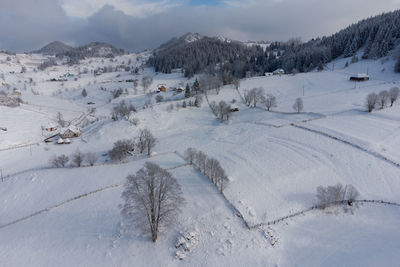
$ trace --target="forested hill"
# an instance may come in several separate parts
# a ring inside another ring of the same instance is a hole
[[[314,39],[305,43],[294,40],[286,42],[274,42],[265,51],[260,47],[248,47],[239,42],[229,42],[214,38],[205,37],[192,42],[187,42],[176,40],[172,44],[160,46],[149,60],[149,64],[155,67],[156,71],[168,73],[175,68],[184,68],[186,77],[190,77],[207,69],[213,69],[218,66],[217,71],[227,76],[242,78],[248,75],[261,75],[265,72],[270,72],[278,68],[282,68],[287,72],[307,72],[317,67],[322,68],[327,63],[339,57],[353,57],[360,48],[364,48],[363,58],[375,59],[387,56],[388,52],[396,48],[400,43],[400,11],[398,10],[363,20],[346,28],[331,36]],[[399,59],[395,69],[400,73],[400,63]]]

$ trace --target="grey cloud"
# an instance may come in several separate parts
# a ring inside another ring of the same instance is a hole
[[[104,41],[129,50],[137,51],[156,47],[174,36],[178,36],[189,31],[210,35],[221,35],[234,39],[273,40],[286,40],[292,37],[300,37],[304,40],[319,36],[331,34],[361,19],[400,7],[394,0],[383,0],[379,1],[369,0],[339,0],[333,1],[311,0],[253,1],[246,5],[239,7],[178,7],[150,17],[140,19],[127,15],[120,11],[115,10],[112,6],[105,6],[89,18],[70,20],[55,0],[21,0],[17,1],[1,0],[3,6],[8,7],[0,12],[0,45],[7,49],[14,50],[32,50],[54,40],[59,40],[78,45],[93,41]]]

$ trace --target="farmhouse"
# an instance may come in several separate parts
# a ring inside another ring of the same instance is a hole
[[[79,137],[81,135],[81,131],[79,127],[72,125],[67,128],[62,130],[60,134],[61,138],[68,138]]]
[[[16,96],[20,96],[22,93],[20,90],[16,89],[13,90],[13,95]]]
[[[352,81],[356,81],[360,82],[363,81],[367,81],[369,80],[369,76],[367,74],[363,73],[360,73],[355,76],[351,76],[350,79]]]
[[[42,126],[42,130],[48,131],[49,132],[53,132],[57,130],[58,126],[57,124],[53,122],[50,122],[46,124],[47,125]]]

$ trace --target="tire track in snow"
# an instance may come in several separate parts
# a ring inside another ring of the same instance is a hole
[[[54,209],[74,201],[77,200],[96,194],[107,190],[114,189],[124,186],[127,183],[120,183],[118,184],[110,185],[99,189],[82,194],[68,199],[58,203],[54,205],[43,209],[26,216],[20,218],[8,223],[1,225],[0,224],[0,229],[10,226],[29,219],[33,217],[50,211]],[[190,164],[187,163],[183,164],[168,168],[165,169],[167,170],[172,170],[188,166]]]
[[[400,163],[394,161],[379,153],[375,151],[370,150],[361,146],[351,142],[335,136],[329,134],[324,132],[295,124],[292,124],[292,126],[303,130],[318,134],[329,138],[345,144],[357,149],[370,155],[374,156],[374,157],[384,161],[396,167],[400,168]]]
[[[361,146],[346,140],[318,130],[313,129],[293,123],[292,126],[297,128],[323,136],[327,137],[331,139],[342,143],[352,147],[370,155],[389,164],[390,164],[395,167],[400,168],[400,163],[394,161],[375,151],[373,151]],[[386,180],[382,179],[382,180],[386,185],[386,186],[391,192],[391,188],[386,181]]]

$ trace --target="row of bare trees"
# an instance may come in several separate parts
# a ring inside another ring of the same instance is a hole
[[[130,139],[120,140],[114,143],[113,148],[107,153],[112,161],[120,161],[124,159],[129,156],[133,155],[135,150],[141,154],[146,153],[149,157],[151,154],[151,152],[154,147],[156,143],[156,139],[151,132],[147,129],[141,129],[139,135],[134,139]]]
[[[265,95],[264,89],[261,87],[257,87],[259,88],[254,88],[250,90],[245,91],[244,96],[244,100],[246,105],[250,107],[257,107],[257,104],[260,104],[264,106],[267,111],[270,111],[272,107],[273,108],[277,107],[277,102],[276,98],[273,94],[269,94]],[[298,113],[299,113],[303,110],[304,106],[302,98],[296,98],[296,99],[292,107]]]
[[[98,158],[97,158],[96,154],[92,153],[93,152],[83,153],[78,149],[78,150],[69,157],[63,154],[58,156],[54,155],[50,160],[50,164],[54,167],[59,168],[63,168],[68,166],[73,167],[81,167],[85,165],[85,163],[89,166],[94,166]]]
[[[368,112],[372,112],[377,106],[381,109],[383,109],[390,103],[391,108],[396,101],[397,101],[400,91],[399,87],[394,87],[389,90],[390,91],[384,90],[379,93],[380,94],[372,93],[368,94],[366,98],[366,102],[365,104],[368,111]]]
[[[209,178],[212,183],[216,186],[218,190],[222,193],[226,186],[228,180],[225,172],[218,160],[207,156],[204,152],[195,149],[190,147],[184,152],[184,156],[187,161],[191,164],[197,167],[203,174]]]
[[[213,100],[210,104],[210,107],[214,115],[220,119],[222,121],[227,120],[225,121],[229,121],[232,109],[231,106],[224,101],[220,101],[218,104],[214,101]]]

